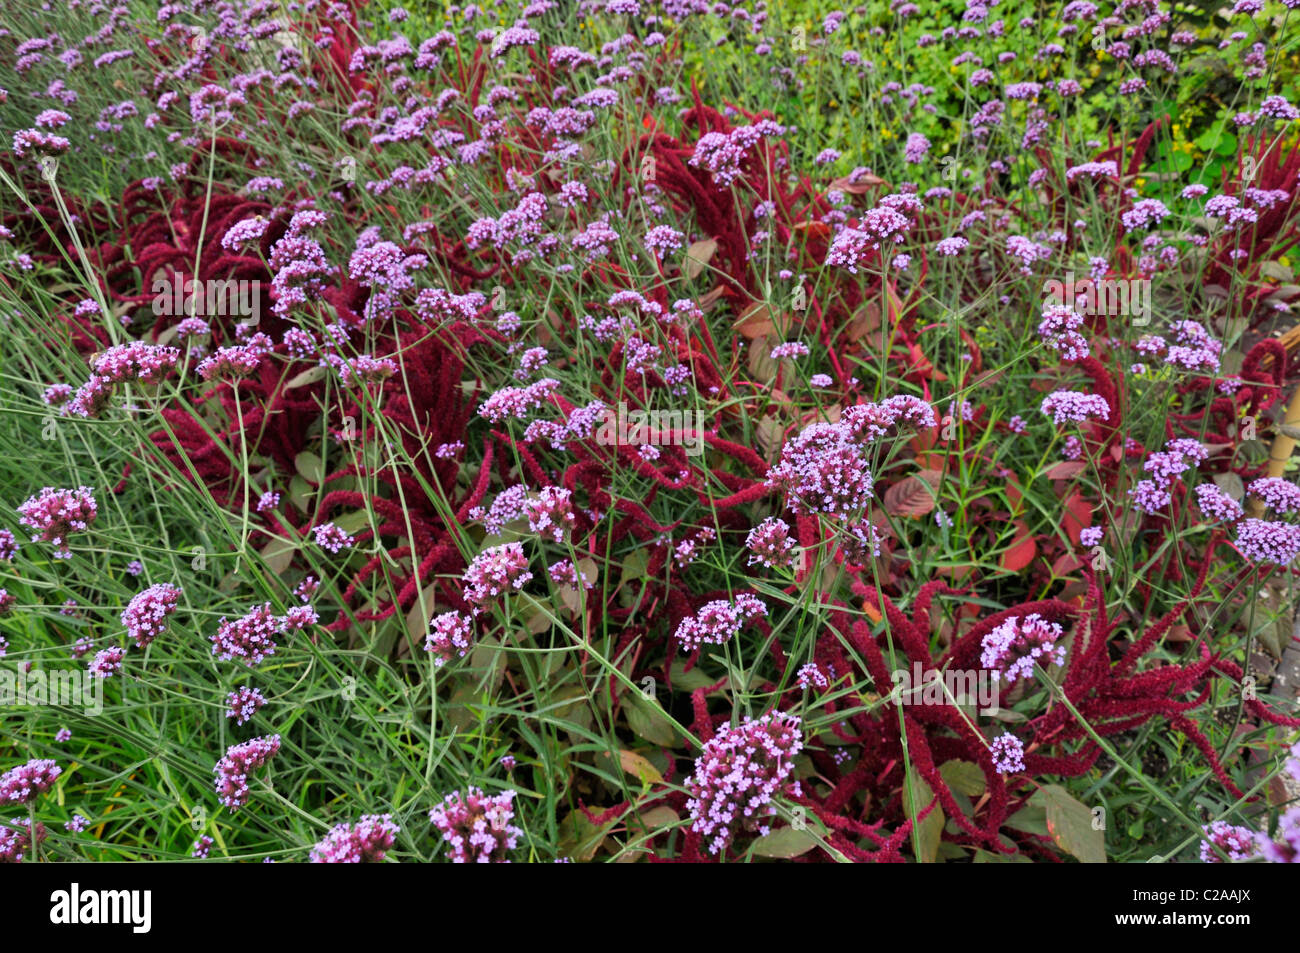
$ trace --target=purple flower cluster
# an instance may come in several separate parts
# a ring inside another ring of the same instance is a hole
[[[396,834],[401,830],[390,814],[362,816],[355,825],[340,822],[319,842],[313,847],[309,859],[311,863],[381,863],[387,853],[394,846]]]
[[[68,559],[73,555],[67,545],[67,538],[72,532],[85,531],[97,516],[97,505],[92,488],[84,486],[74,489],[47,487],[43,488],[38,496],[31,497],[17,508],[21,524],[36,531],[32,538],[33,542],[43,541],[53,543],[55,558]]]
[[[23,804],[35,799],[39,795],[45,793],[55,782],[63,770],[52,760],[33,759],[0,775],[0,804]]]
[[[544,378],[522,388],[512,387],[505,387],[493,393],[478,408],[479,415],[494,423],[498,423],[508,418],[524,420],[531,411],[542,405],[546,398],[559,388],[560,382],[552,378]]]
[[[258,664],[267,657],[273,655],[277,647],[274,636],[284,631],[284,620],[273,614],[270,603],[266,603],[261,606],[254,606],[243,616],[232,621],[224,617],[219,622],[217,631],[211,638],[213,655],[224,662],[239,658],[251,667]]]
[[[713,132],[707,133],[698,140],[688,164],[706,171],[712,175],[714,183],[720,188],[727,188],[740,176],[742,164],[749,150],[765,136],[778,137],[784,134],[784,130],[777,124],[769,120],[763,120],[753,125],[734,128],[729,133]]]
[[[856,274],[858,265],[864,263],[871,251],[879,250],[882,242],[901,243],[911,226],[911,221],[897,210],[887,206],[880,206],[865,212],[855,228],[846,227],[839,232],[832,242],[826,257],[826,265],[845,268],[848,272]]]
[[[19,863],[23,861],[25,851],[31,847],[30,822],[29,818],[16,818],[6,823],[0,820],[0,863]],[[38,822],[36,826],[36,840],[38,844],[45,840],[47,833],[44,825]]]
[[[182,590],[168,583],[158,583],[142,591],[132,598],[121,615],[121,621],[130,637],[135,640],[137,647],[145,648],[166,630],[167,620],[177,609]]]
[[[325,215],[317,211],[307,210],[295,213],[286,232],[272,247],[268,264],[273,272],[271,291],[274,299],[273,312],[280,317],[287,316],[294,307],[319,299],[327,287],[327,282],[335,276],[336,270],[327,260],[323,247],[305,232],[325,222]]]
[[[993,759],[995,769],[1002,774],[1012,774],[1025,770],[1023,743],[1014,735],[1010,733],[1003,733],[990,744],[990,753]]]
[[[1272,863],[1300,863],[1300,805],[1289,808],[1278,820],[1278,833],[1282,839],[1280,843],[1260,834],[1257,841],[1260,852],[1266,861]]]
[[[527,517],[530,530],[542,536],[550,535],[554,542],[559,543],[563,541],[565,532],[573,529],[576,524],[576,518],[571,500],[571,493],[568,489],[552,486],[543,488],[537,497],[526,500],[522,508],[523,514]]]
[[[691,830],[707,839],[709,853],[717,854],[728,846],[741,828],[764,835],[771,830],[765,820],[776,813],[771,800],[779,794],[801,795],[798,782],[788,780],[794,768],[794,759],[803,748],[802,727],[799,717],[785,712],[770,712],[757,719],[747,718],[736,726],[722,728],[712,739],[705,743],[691,775],[683,782],[690,796],[686,806],[692,820]]]
[[[226,701],[227,712],[225,717],[234,719],[236,724],[241,726],[251,719],[266,703],[266,699],[258,689],[241,686],[228,694]]]
[[[760,564],[770,568],[782,568],[790,566],[793,562],[798,548],[798,542],[790,536],[790,526],[781,519],[774,517],[768,517],[749,531],[745,543],[751,554],[748,559],[748,565]]]
[[[685,652],[694,652],[706,644],[723,644],[737,635],[744,624],[752,619],[768,616],[767,606],[752,593],[739,593],[734,601],[716,600],[705,604],[694,615],[683,618],[676,629],[674,637]]]
[[[805,663],[797,672],[797,683],[800,688],[806,690],[814,688],[824,690],[829,687],[829,681],[816,663]]]
[[[430,623],[430,631],[426,636],[424,647],[425,651],[433,653],[435,666],[440,667],[450,661],[453,655],[465,657],[473,640],[473,626],[470,618],[457,611],[450,611],[434,617]]]
[[[1042,400],[1040,409],[1046,415],[1053,418],[1054,423],[1059,427],[1068,422],[1082,422],[1092,417],[1109,420],[1109,407],[1105,399],[1101,396],[1072,391],[1055,391]]]
[[[1127,232],[1156,225],[1171,214],[1169,209],[1159,200],[1151,199],[1146,199],[1137,202],[1128,210],[1122,214],[1121,218]]]
[[[364,384],[377,384],[396,374],[399,368],[395,361],[388,357],[376,357],[366,354],[360,354],[346,359],[332,355],[327,356],[328,362],[334,366],[339,376],[340,382],[345,385],[355,381]]]
[[[266,764],[280,749],[281,739],[278,735],[259,737],[229,747],[225,755],[213,768],[217,777],[215,789],[221,803],[233,813],[248,802],[250,793],[248,784],[249,774]]]
[[[1008,687],[1020,678],[1027,678],[1032,675],[1035,662],[1064,664],[1066,647],[1056,644],[1064,635],[1061,625],[1046,620],[1036,612],[1023,617],[1008,619],[986,634],[982,640],[981,665],[990,671],[994,682],[1004,677]]]
[[[318,546],[334,554],[338,553],[344,549],[349,548],[355,544],[355,538],[333,523],[329,522],[312,527],[314,540]]]
[[[1273,477],[1267,477],[1254,480],[1247,486],[1247,493],[1263,500],[1265,504],[1279,514],[1289,514],[1300,511],[1300,487],[1284,479]]]
[[[783,343],[771,348],[770,353],[770,357],[776,360],[791,358],[796,358],[806,356],[810,353],[807,345],[797,341],[792,341]]]
[[[509,591],[520,589],[533,578],[528,568],[528,560],[520,543],[512,542],[484,549],[471,561],[462,578],[466,585],[465,598],[477,607],[481,607],[494,598]]]
[[[1253,561],[1288,566],[1300,553],[1300,526],[1276,521],[1267,521],[1249,517],[1238,524],[1236,544],[1242,554]]]
[[[1242,505],[1213,483],[1205,483],[1195,486],[1198,507],[1207,518],[1214,521],[1234,522],[1243,516]]]
[[[515,848],[524,831],[513,825],[514,813],[512,801],[516,794],[515,790],[507,790],[495,796],[488,797],[480,789],[470,786],[463,796],[458,790],[448,794],[441,803],[430,810],[429,819],[448,844],[449,857],[453,863],[508,863],[507,851]]]
[[[233,345],[219,348],[212,354],[201,361],[195,370],[203,380],[233,380],[249,376],[260,366],[264,354],[261,350],[243,345]]]
[[[315,608],[309,605],[289,607],[283,618],[283,624],[286,631],[301,631],[319,622],[319,616]]]
[[[1220,820],[1212,823],[1202,828],[1205,838],[1200,847],[1200,859],[1207,863],[1221,863],[1219,856],[1213,849],[1211,845],[1217,846],[1225,852],[1231,860],[1244,860],[1254,855],[1259,850],[1255,833],[1246,827],[1234,826]]]
[[[153,345],[140,341],[132,341],[126,344],[114,345],[90,360],[91,370],[109,384],[136,382],[147,384],[159,383],[174,370],[181,354],[177,348]]]
[[[125,655],[125,649],[114,646],[103,649],[96,654],[88,666],[89,673],[95,678],[107,678],[120,671]]]
[[[800,514],[826,513],[844,518],[866,506],[870,498],[874,483],[863,444],[854,438],[849,426],[843,419],[838,423],[813,423],[784,445],[779,461],[767,474],[767,484],[785,491],[791,509]]]
[[[1067,361],[1080,360],[1089,356],[1090,350],[1087,341],[1079,332],[1085,320],[1070,304],[1060,305],[1053,304],[1044,308],[1038,332],[1045,345],[1061,354],[1062,358]]]

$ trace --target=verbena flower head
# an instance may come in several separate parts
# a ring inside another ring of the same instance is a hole
[[[267,702],[260,690],[246,686],[241,686],[228,694],[226,701],[227,710],[226,717],[234,719],[236,724],[241,726],[251,719]]]
[[[125,655],[125,649],[117,646],[112,646],[99,651],[88,665],[89,674],[97,678],[107,678],[120,671]]]
[[[319,616],[315,608],[309,605],[290,607],[283,618],[283,626],[286,631],[301,631],[319,623]]]
[[[514,542],[484,549],[471,561],[462,578],[466,585],[465,598],[477,607],[482,607],[495,597],[513,590],[519,590],[533,577],[528,568],[528,560],[520,543]]]
[[[530,530],[542,536],[550,535],[556,544],[562,542],[566,532],[572,530],[576,524],[576,517],[571,500],[571,493],[568,489],[553,486],[542,488],[537,497],[529,499],[523,503],[522,510],[528,521]]]
[[[1063,390],[1052,393],[1042,401],[1041,410],[1045,415],[1051,417],[1058,427],[1068,422],[1082,422],[1094,417],[1103,420],[1109,420],[1109,406],[1102,396]]]
[[[198,364],[196,371],[203,380],[237,380],[253,374],[261,364],[264,355],[261,351],[244,345],[222,346]]]
[[[1061,354],[1064,360],[1073,361],[1088,357],[1090,353],[1088,342],[1080,333],[1084,320],[1071,304],[1058,305],[1052,304],[1044,308],[1038,332],[1045,345]]]
[[[111,347],[90,360],[91,370],[110,383],[137,382],[147,384],[155,384],[161,381],[174,370],[180,358],[179,348],[153,345],[140,341],[133,341]]]
[[[695,615],[684,618],[678,625],[674,637],[685,652],[694,652],[706,644],[723,644],[738,634],[744,623],[758,617],[766,617],[768,613],[767,606],[752,593],[742,593],[737,595],[734,601],[717,600],[704,604]]]
[[[322,548],[332,553],[337,554],[345,548],[349,548],[355,544],[355,539],[344,530],[330,522],[313,527],[314,542]]]
[[[0,529],[0,561],[11,562],[16,556],[18,552],[18,545],[14,535],[9,529]]]
[[[1197,506],[1208,519],[1213,521],[1234,522],[1243,516],[1243,507],[1214,483],[1204,483],[1196,486],[1194,491],[1197,498]]]
[[[1285,479],[1269,477],[1254,480],[1247,487],[1247,493],[1263,500],[1266,505],[1277,513],[1283,515],[1300,511],[1300,488]]]
[[[266,764],[280,750],[281,738],[277,735],[259,737],[229,747],[225,755],[213,768],[216,778],[215,789],[221,803],[233,813],[248,802],[250,794],[249,785],[249,774]]]
[[[1262,833],[1258,835],[1257,843],[1261,854],[1268,863],[1300,863],[1300,805],[1290,807],[1279,819],[1277,835],[1282,839],[1279,843]]]
[[[1257,562],[1287,566],[1300,555],[1300,526],[1281,522],[1250,518],[1238,523],[1236,545],[1247,558]]]
[[[285,629],[283,621],[272,612],[270,603],[251,608],[244,616],[232,621],[223,617],[219,622],[217,631],[211,638],[213,655],[224,661],[239,659],[251,667],[274,654],[277,647],[274,637]]]
[[[984,636],[982,641],[981,666],[989,670],[993,681],[1004,679],[1008,687],[1020,679],[1032,676],[1035,662],[1043,665],[1064,663],[1066,647],[1057,644],[1064,634],[1060,624],[1046,621],[1038,612],[1023,617],[1007,619]]]
[[[394,845],[396,834],[401,830],[389,814],[377,815],[364,815],[353,825],[339,823],[319,842],[313,847],[309,858],[311,863],[375,863],[382,862],[386,854]]]
[[[426,636],[424,647],[425,651],[433,653],[435,666],[440,667],[448,662],[454,656],[465,657],[473,641],[473,624],[470,618],[457,611],[449,611],[433,618],[430,623],[430,631]]]
[[[791,509],[800,514],[825,513],[843,518],[867,506],[874,485],[862,444],[851,438],[848,428],[844,424],[813,423],[784,445],[779,461],[767,474],[768,485],[782,489],[786,494]]]
[[[829,687],[829,681],[816,663],[806,663],[798,670],[796,678],[799,687],[806,690],[815,689],[823,690]]]
[[[1259,850],[1255,833],[1248,828],[1231,825],[1221,819],[1202,828],[1205,838],[1200,847],[1200,859],[1207,863],[1218,863],[1222,862],[1217,852],[1212,849],[1211,844],[1219,847],[1233,860],[1243,860],[1254,855]]]
[[[63,771],[53,760],[43,759],[33,759],[0,775],[0,804],[24,804],[44,793],[53,785]]]
[[[741,830],[767,834],[770,830],[767,820],[777,812],[771,800],[779,794],[800,796],[798,781],[789,781],[795,758],[803,748],[802,727],[798,716],[784,712],[770,712],[757,719],[747,718],[736,726],[722,728],[703,748],[692,773],[684,782],[690,797],[686,805],[692,821],[691,830],[705,837],[710,853],[717,854],[726,848]]]
[[[463,796],[459,791],[448,794],[441,803],[430,810],[429,819],[447,844],[449,859],[455,863],[509,863],[507,852],[515,848],[524,831],[512,824],[514,817],[512,801],[517,793],[511,789],[494,796],[487,796],[477,787],[469,787]]]
[[[84,486],[74,489],[46,487],[19,506],[20,523],[34,530],[32,542],[48,542],[54,545],[54,558],[70,559],[72,554],[67,545],[67,537],[74,532],[85,532],[97,516],[97,507],[92,488]]]
[[[1023,760],[1024,750],[1023,743],[1014,735],[1010,733],[1004,733],[994,740],[990,746],[990,753],[993,758],[995,769],[1002,774],[1012,774],[1025,770],[1025,765]]]
[[[24,859],[25,853],[31,846],[30,818],[13,818],[7,822],[0,820],[0,863],[20,863]],[[41,843],[46,839],[47,833],[45,826],[38,822],[36,826],[36,843]]]
[[[750,530],[745,542],[746,548],[750,550],[748,565],[760,564],[770,568],[783,568],[792,565],[799,547],[796,540],[790,536],[790,526],[777,517],[769,517]]]
[[[130,637],[135,640],[137,647],[144,648],[165,631],[168,619],[177,609],[182,590],[168,583],[158,583],[139,593],[131,599],[121,616],[121,621]]]

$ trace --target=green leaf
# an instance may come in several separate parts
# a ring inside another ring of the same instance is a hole
[[[962,760],[954,760],[942,764],[939,769],[942,778],[953,790],[971,797],[979,797],[986,791],[986,780],[982,771],[975,763]]]
[[[1003,826],[1026,833],[1046,836],[1049,834],[1046,822],[1046,811],[1044,807],[1031,805],[1023,808],[1004,822]]]
[[[657,783],[663,783],[663,777],[647,758],[632,751],[623,749],[618,752],[620,765],[626,773],[635,777],[645,786]]]
[[[653,743],[667,747],[675,747],[678,743],[678,735],[675,728],[660,708],[652,702],[646,700],[636,691],[625,694],[623,710],[627,718],[629,728],[640,737]]]
[[[590,821],[580,810],[574,810],[561,821],[558,829],[559,837],[557,848],[561,856],[568,857],[577,862],[587,862],[593,858],[611,827],[617,821],[612,820],[598,826]]]
[[[278,536],[272,538],[260,551],[262,557],[269,569],[276,575],[283,575],[292,563],[298,548],[296,542]]]
[[[314,453],[307,451],[298,453],[294,461],[295,471],[311,484],[319,485],[324,479],[324,465],[322,459]]]
[[[807,828],[799,831],[788,826],[765,835],[754,842],[752,849],[755,855],[776,858],[792,858],[806,853],[818,845],[812,831]]]
[[[1041,788],[1031,800],[1039,801],[1045,806],[1047,830],[1057,845],[1084,863],[1106,863],[1104,831],[1093,827],[1093,815],[1091,810],[1058,785],[1048,785]]]
[[[1031,859],[1025,855],[1020,853],[1010,854],[998,854],[981,849],[975,849],[974,855],[972,859],[972,863],[1032,863]]]
[[[1214,150],[1218,155],[1223,156],[1234,155],[1238,147],[1238,140],[1235,134],[1227,132],[1220,136],[1214,146]]]
[[[366,510],[358,510],[332,520],[333,524],[348,534],[353,534],[360,530],[371,528],[370,515]]]
[[[672,663],[671,672],[674,688],[689,692],[693,691],[699,688],[708,688],[715,684],[718,680],[708,676],[698,667],[693,668],[689,671],[685,671],[685,659],[677,659]]]
[[[315,383],[323,379],[328,369],[324,366],[316,366],[301,372],[289,380],[284,386],[284,390],[293,389]]]
[[[940,806],[936,804],[930,814],[918,822],[917,829],[920,856],[916,859],[923,863],[935,863],[945,821],[945,817]],[[904,789],[904,808],[909,818],[920,814],[934,799],[934,794],[926,782],[913,770],[909,770]]]
[[[295,473],[290,480],[289,487],[289,502],[299,510],[307,510],[309,502],[314,492],[312,486],[301,476]]]

